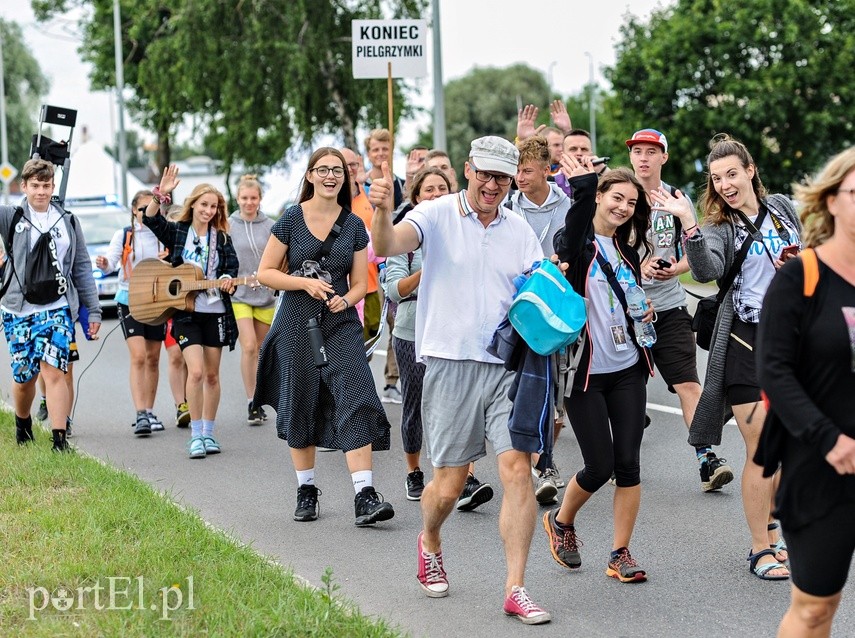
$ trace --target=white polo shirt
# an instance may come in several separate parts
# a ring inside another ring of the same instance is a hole
[[[403,221],[414,225],[421,242],[423,262],[416,317],[416,350],[419,360],[428,357],[496,363],[502,362],[486,352],[496,328],[504,318],[516,291],[513,280],[536,261],[543,259],[543,251],[535,233],[524,219],[500,205],[496,219],[485,228],[467,202],[465,191],[418,204]]]

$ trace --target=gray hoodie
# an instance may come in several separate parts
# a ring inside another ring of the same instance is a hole
[[[229,231],[239,262],[238,277],[250,276],[257,272],[261,257],[269,239],[274,222],[260,211],[252,221],[245,220],[240,216],[240,212],[236,211],[229,218],[230,227]],[[238,286],[236,291],[231,297],[233,302],[242,303],[257,307],[267,307],[275,305],[273,291],[263,286],[253,289],[247,286]]]
[[[532,228],[540,241],[544,254],[547,258],[555,253],[552,242],[554,235],[565,225],[565,218],[572,202],[560,188],[553,183],[549,183],[550,193],[544,203],[540,206],[536,206],[520,191],[515,191],[508,200],[509,208],[525,219]]]

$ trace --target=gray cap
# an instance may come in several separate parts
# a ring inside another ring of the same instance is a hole
[[[477,170],[499,173],[512,176],[516,174],[519,161],[519,151],[512,143],[505,139],[497,136],[485,136],[476,139],[471,143],[470,156],[471,162]]]

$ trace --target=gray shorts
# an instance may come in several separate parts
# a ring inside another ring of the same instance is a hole
[[[486,440],[490,441],[497,455],[512,449],[508,422],[512,404],[507,395],[513,379],[513,373],[505,370],[503,365],[467,360],[462,361],[427,357],[422,397],[422,411],[424,447],[433,467],[459,467],[486,456]]]

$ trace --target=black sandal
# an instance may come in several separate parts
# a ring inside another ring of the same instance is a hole
[[[774,576],[767,573],[776,569],[789,569],[785,564],[778,562],[773,549],[764,549],[753,554],[749,551],[748,559],[750,572],[762,580],[789,580],[790,574]],[[772,556],[775,560],[775,562],[758,565],[759,559],[765,556]]]

